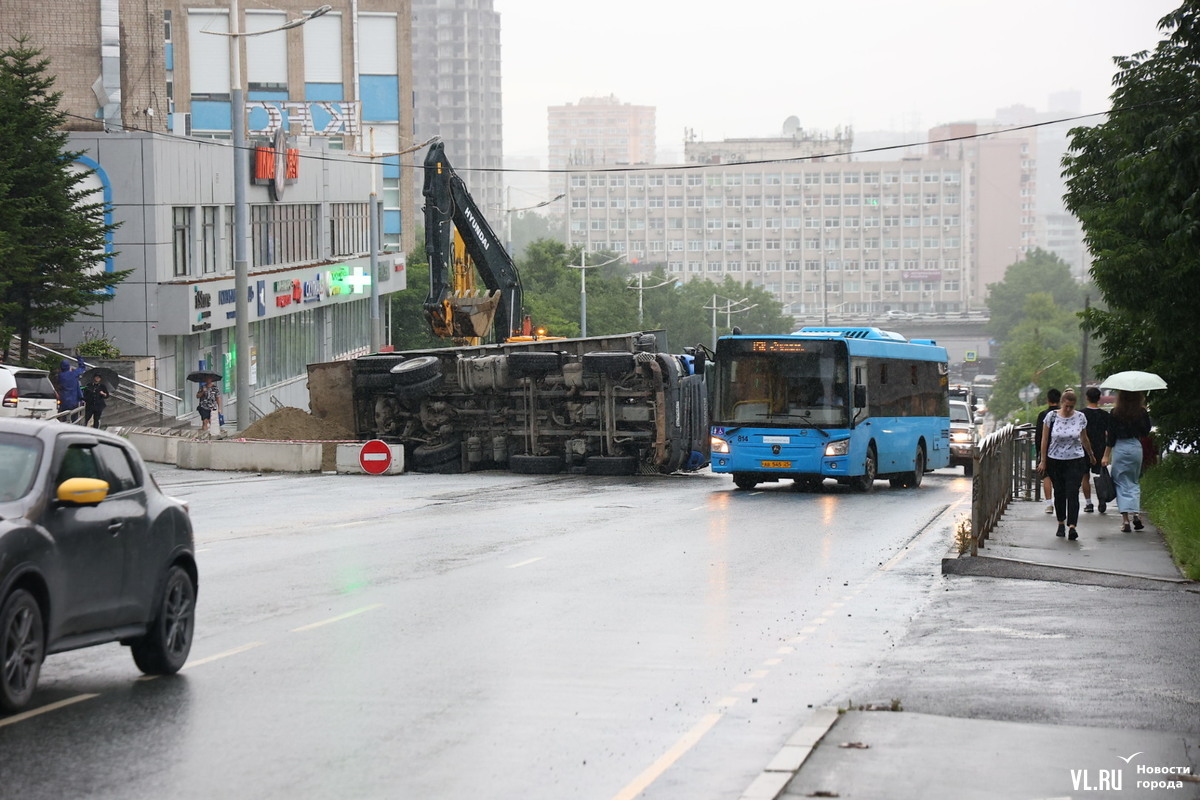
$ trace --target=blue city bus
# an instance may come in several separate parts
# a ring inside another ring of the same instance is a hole
[[[948,362],[946,349],[929,340],[908,340],[898,334],[869,327],[807,327],[788,335],[736,335],[719,338],[709,377],[712,382],[711,433],[711,467],[714,472],[731,474],[738,489],[750,489],[759,483],[789,478],[804,488],[815,488],[829,477],[863,492],[871,491],[877,479],[888,479],[894,487],[918,487],[927,470],[949,466]]]

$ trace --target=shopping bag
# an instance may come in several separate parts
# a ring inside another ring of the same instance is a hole
[[[1111,503],[1116,497],[1116,492],[1114,483],[1110,473],[1107,467],[1101,467],[1099,471],[1095,476],[1093,481],[1096,491],[1098,501],[1102,503]]]

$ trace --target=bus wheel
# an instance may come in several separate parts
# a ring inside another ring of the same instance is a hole
[[[906,488],[920,488],[925,470],[926,460],[924,449],[918,446],[914,459],[914,471],[905,473],[901,476],[900,485]]]
[[[733,479],[734,483],[738,489],[747,490],[751,490],[760,482],[752,476],[746,473],[733,473]]]
[[[864,465],[864,470],[862,475],[851,478],[851,486],[857,491],[865,493],[873,490],[877,472],[877,454],[873,445],[869,445]]]

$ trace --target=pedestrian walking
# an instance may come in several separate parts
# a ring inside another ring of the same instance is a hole
[[[201,436],[209,436],[212,416],[215,410],[218,416],[218,431],[222,422],[223,412],[223,403],[216,376],[210,376],[200,387],[196,395],[198,402],[198,411],[201,421]]]
[[[109,388],[99,373],[93,375],[92,381],[83,386],[82,391],[84,403],[84,425],[99,428],[102,414],[106,406],[106,401],[110,393]],[[94,425],[90,424],[94,421]]]
[[[1131,532],[1130,522],[1134,530],[1142,530],[1144,525],[1140,517],[1140,479],[1142,472],[1143,454],[1142,437],[1150,436],[1151,420],[1145,406],[1145,392],[1118,390],[1116,404],[1110,416],[1110,423],[1106,440],[1106,449],[1101,463],[1105,466],[1111,465],[1111,471],[1117,494],[1116,500],[1122,519],[1121,532]]]
[[[82,403],[82,389],[80,383],[80,378],[87,369],[82,356],[77,356],[77,367],[72,368],[69,361],[65,360],[60,361],[58,377],[59,403],[58,409],[60,413],[69,410],[76,410]],[[71,417],[78,417],[72,413]]]
[[[1053,484],[1054,510],[1058,522],[1056,536],[1076,540],[1079,509],[1079,492],[1083,476],[1095,459],[1087,433],[1087,419],[1082,413],[1076,412],[1076,394],[1070,390],[1060,395],[1060,404],[1057,412],[1046,414],[1040,452],[1039,472],[1050,478]]]
[[[1082,410],[1087,422],[1087,432],[1092,448],[1091,452],[1104,454],[1107,444],[1107,433],[1109,425],[1109,413],[1098,406],[1101,395],[1099,387],[1091,386],[1085,392],[1087,406]],[[1083,511],[1088,514],[1096,510],[1103,515],[1106,511],[1107,505],[1105,501],[1098,498],[1098,508],[1093,506],[1090,475],[1099,473],[1103,466],[1098,463],[1093,463],[1088,471],[1083,474],[1082,488],[1085,504]]]
[[[1047,398],[1048,404],[1047,408],[1040,412],[1037,418],[1035,426],[1035,450],[1040,456],[1042,452],[1043,427],[1045,419],[1049,414],[1058,410],[1061,397],[1061,392],[1056,388],[1050,388],[1047,392]],[[1043,479],[1043,495],[1047,502],[1045,513],[1050,514],[1055,512],[1055,507],[1053,501],[1053,483],[1047,474]]]

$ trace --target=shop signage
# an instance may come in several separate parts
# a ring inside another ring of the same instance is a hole
[[[267,117],[266,127],[249,129],[250,135],[274,136],[277,130],[284,129],[285,115],[288,126],[300,124],[300,135],[325,137],[344,136],[357,136],[360,130],[359,117],[360,104],[356,101],[250,101],[245,104],[248,119],[257,110],[265,110]],[[320,130],[316,129],[313,117],[314,109],[329,116],[328,122]]]

